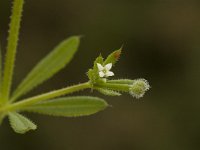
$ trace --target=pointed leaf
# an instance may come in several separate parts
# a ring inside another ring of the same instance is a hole
[[[94,69],[97,73],[98,70],[97,63],[102,64],[103,64],[103,57],[100,55],[99,55],[94,62],[93,70]]]
[[[49,54],[36,65],[33,69],[22,82],[14,93],[12,99],[12,101],[16,100],[19,97],[33,89],[35,87],[51,77],[56,73],[63,68],[70,62],[77,50],[79,45],[80,39],[80,37],[76,36],[74,36],[62,42]]]
[[[7,45],[5,59],[3,74],[1,93],[1,99],[2,103],[6,103],[10,97],[10,93],[12,84],[14,70],[15,60],[17,49],[18,42],[19,38],[19,34],[20,26],[22,15],[24,0],[14,0],[13,2],[12,13],[10,18],[10,22],[8,34]]]
[[[98,112],[106,108],[108,105],[103,99],[95,97],[81,96],[78,96],[74,97],[67,97],[51,100],[34,105],[23,109],[26,111],[40,113],[42,114],[55,116],[72,117],[84,116],[93,114]]]
[[[88,70],[87,75],[91,83],[95,83],[96,77],[94,73],[93,69],[89,69],[89,72]]]
[[[114,67],[115,63],[119,60],[121,54],[122,48],[120,48],[120,49],[115,51],[108,56],[104,62],[104,65],[111,63],[112,63]]]
[[[103,57],[100,55],[95,59],[94,64],[92,69],[89,69],[89,71],[87,73],[89,79],[93,84],[99,79],[100,79],[98,72],[97,62],[98,63],[103,64]]]
[[[27,118],[23,116],[18,113],[14,112],[12,112],[8,114],[9,118],[9,119],[11,126],[16,133],[23,134],[31,130],[35,130],[37,127],[36,125]]]

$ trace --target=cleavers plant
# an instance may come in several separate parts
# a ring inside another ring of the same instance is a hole
[[[24,1],[25,0],[14,0],[13,5],[7,46],[4,67],[2,67],[2,58],[0,53],[0,124],[6,116],[8,116],[11,126],[16,133],[23,134],[30,130],[34,130],[38,127],[33,122],[21,114],[21,112],[33,112],[47,115],[69,117],[73,117],[90,115],[105,109],[109,104],[101,98],[89,96],[71,96],[63,97],[69,94],[86,89],[96,90],[105,95],[112,96],[120,96],[124,92],[130,93],[134,98],[141,98],[150,87],[147,81],[143,79],[139,79],[133,80],[127,79],[109,80],[108,77],[115,75],[111,70],[118,60],[121,54],[121,48],[112,53],[104,60],[102,56],[97,57],[92,68],[87,73],[89,81],[84,83],[79,84],[56,90],[25,99],[21,99],[21,97],[51,77],[60,70],[64,68],[71,60],[77,51],[80,41],[80,36],[74,36],[67,39],[60,43],[54,50],[38,63],[13,92],[11,92],[12,81],[18,40],[21,19]]]

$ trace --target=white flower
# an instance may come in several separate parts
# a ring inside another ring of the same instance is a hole
[[[110,71],[112,67],[112,63],[106,64],[108,65],[102,66],[101,64],[97,63],[97,66],[99,71],[99,75],[101,78],[105,77],[114,76],[114,73],[111,71]]]

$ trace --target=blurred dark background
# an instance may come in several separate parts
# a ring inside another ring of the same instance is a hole
[[[139,101],[135,100],[128,95],[115,98],[100,96],[105,98],[113,107],[92,116],[79,118],[56,118],[52,117],[28,114],[39,126],[38,130],[24,135],[18,135],[13,132],[8,125],[7,118],[0,128],[0,150],[54,150],[58,149],[67,150],[180,150],[200,150],[200,101],[199,97],[200,71],[200,3],[196,0],[60,0],[56,1],[50,0],[26,0],[20,37],[19,48],[17,56],[13,89],[30,70],[34,65],[57,45],[61,40],[72,35],[84,35],[79,51],[71,63],[63,70],[51,79],[30,93],[28,96],[37,94],[76,83],[83,82],[87,80],[85,73],[91,66],[95,57],[101,53],[105,56],[122,45],[124,44],[123,56],[113,71],[116,75],[115,78],[130,78],[134,79],[143,77],[149,81],[152,87],[150,91]],[[6,41],[11,4],[11,0],[0,0],[0,20],[1,42],[5,52]],[[97,93],[90,93],[90,90],[76,95],[97,95]]]

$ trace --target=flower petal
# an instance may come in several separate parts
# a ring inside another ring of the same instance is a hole
[[[108,63],[110,64],[105,65],[106,70],[108,70],[109,71],[112,67],[112,63]]]
[[[105,75],[108,77],[111,76],[114,76],[114,73],[110,71],[108,71],[108,73],[107,71]]]
[[[101,71],[105,68],[101,65],[102,64],[97,63],[98,70]]]
[[[105,73],[101,71],[100,70],[99,75],[101,78],[105,76]]]

